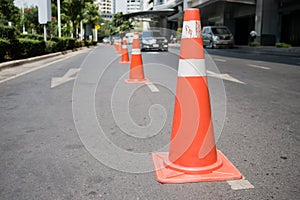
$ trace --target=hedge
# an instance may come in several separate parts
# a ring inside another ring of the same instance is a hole
[[[37,56],[42,55],[45,53],[46,46],[44,41],[34,40],[33,39],[19,38],[18,41],[18,49],[14,49],[14,50],[12,53],[14,58],[25,58]]]
[[[15,27],[7,26],[0,25],[0,63],[6,60],[10,60],[27,58],[42,55],[48,53],[52,53],[62,51],[70,50],[81,47],[86,46],[90,46],[95,45],[98,43],[89,40],[85,41],[77,40],[75,38],[65,37],[52,37],[48,36],[45,43],[43,35],[33,34],[20,34]]]
[[[10,42],[9,40],[0,38],[0,62],[3,61],[4,61],[5,57],[9,51],[10,47]]]
[[[0,25],[0,38],[10,40],[15,40],[17,35],[17,29],[15,27],[11,26],[6,26]]]
[[[290,44],[282,43],[277,43],[274,45],[278,48],[291,48],[292,46]]]
[[[57,48],[57,42],[53,41],[46,41],[46,44],[45,53],[53,53],[58,51]]]
[[[25,38],[30,39],[43,41],[44,40],[44,36],[43,35],[33,34],[21,34],[17,37],[20,38]]]

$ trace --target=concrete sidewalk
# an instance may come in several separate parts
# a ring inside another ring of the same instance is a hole
[[[230,49],[230,51],[235,52],[244,53],[261,54],[268,55],[285,56],[300,57],[300,47],[282,48],[278,48],[274,46],[265,46],[253,47],[247,46],[237,45],[232,49]],[[170,47],[180,47],[180,44],[169,44]]]
[[[274,46],[262,46],[256,47],[244,46],[236,45],[234,50],[239,52],[246,53],[263,54],[268,55],[285,56],[300,57],[300,47],[282,48],[278,48]]]
[[[61,52],[52,53],[39,56],[23,59],[9,61],[0,63],[0,71],[4,69],[13,67],[18,66],[24,64],[25,64],[42,60],[55,57],[62,55],[64,55],[73,52],[83,50],[87,48],[94,48],[98,46],[96,45],[97,46],[82,47],[71,50],[68,50]]]

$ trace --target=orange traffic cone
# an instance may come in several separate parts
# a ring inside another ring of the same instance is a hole
[[[130,61],[129,62],[128,49],[127,44],[126,37],[123,37],[122,53],[122,58],[120,62],[121,63],[129,63]]]
[[[130,68],[130,72],[129,79],[125,80],[126,83],[142,83],[150,81],[144,77],[144,73],[143,66],[142,58],[140,46],[139,36],[137,32],[135,32],[134,35],[132,46],[132,53]]]
[[[158,181],[162,183],[180,183],[191,182],[214,181],[241,179],[242,175],[221,152],[216,150],[213,127],[212,123],[210,105],[203,46],[201,33],[200,14],[199,9],[186,9],[184,16],[179,64],[174,115],[170,147],[169,153],[163,152],[153,153],[152,157]]]
[[[122,52],[122,46],[121,48],[122,44],[121,39],[119,39],[118,42],[117,46],[117,50],[118,54],[120,54],[121,56]]]
[[[114,41],[114,47],[117,52],[117,41]]]

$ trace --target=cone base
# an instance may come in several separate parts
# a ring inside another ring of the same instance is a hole
[[[169,162],[168,158],[169,154],[170,153],[164,152],[153,153],[152,156],[154,166],[158,182],[162,183],[171,184],[181,183],[196,182],[206,182],[219,181],[232,180],[241,179],[243,176],[233,165],[226,157],[221,151],[217,151],[217,155],[218,159],[222,160],[222,165],[218,168],[206,173],[201,173],[197,174],[193,173],[189,174],[181,171],[172,169],[167,167],[165,163]],[[190,169],[193,171],[193,168]]]
[[[120,61],[118,62],[122,64],[126,63],[130,63],[130,61]]]
[[[146,79],[127,79],[126,78],[125,83],[144,83],[149,82],[149,80],[145,78]]]

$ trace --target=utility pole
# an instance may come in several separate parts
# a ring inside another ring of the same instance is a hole
[[[183,0],[183,10],[184,12],[187,8],[188,10],[188,5],[187,0]]]
[[[58,37],[61,37],[61,13],[60,4],[60,0],[57,0],[57,4],[58,16]]]

